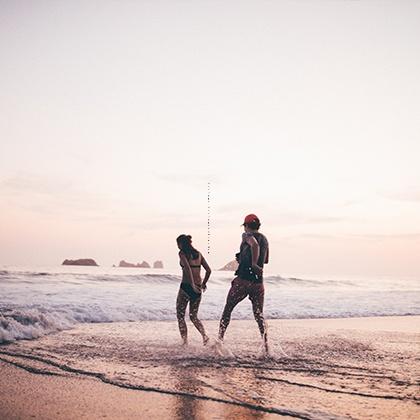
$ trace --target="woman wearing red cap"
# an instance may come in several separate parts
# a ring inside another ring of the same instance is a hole
[[[219,327],[219,340],[223,341],[225,332],[229,324],[232,311],[236,305],[248,296],[252,303],[254,316],[259,328],[266,352],[268,351],[267,338],[267,329],[263,313],[264,298],[263,267],[268,261],[269,248],[267,239],[262,233],[258,232],[261,224],[258,218],[255,214],[250,214],[245,217],[243,225],[245,231],[242,236],[242,241],[240,247],[240,251],[236,256],[239,265],[229,291]]]

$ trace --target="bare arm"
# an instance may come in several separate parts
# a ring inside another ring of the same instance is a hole
[[[268,263],[268,259],[269,255],[268,247],[262,249],[260,257],[262,257],[261,260],[262,262],[263,260],[264,264],[266,264]]]
[[[258,243],[254,237],[250,236],[251,237],[246,238],[247,243],[249,244],[251,249],[252,263],[252,267],[256,273],[257,274],[261,274],[262,270],[262,268],[258,266],[258,261],[260,254],[260,248]]]
[[[205,290],[207,286],[206,285],[206,284],[209,279],[211,272],[211,270],[207,262],[203,256],[201,258],[201,264],[204,268],[206,272],[202,285],[202,289]]]

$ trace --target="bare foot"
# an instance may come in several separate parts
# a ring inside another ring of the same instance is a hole
[[[223,340],[217,339],[212,346],[212,347],[218,356],[230,358],[234,357],[233,353],[226,347],[225,348]]]

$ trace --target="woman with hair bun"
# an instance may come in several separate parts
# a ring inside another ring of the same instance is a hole
[[[206,290],[206,285],[211,273],[211,270],[205,259],[199,251],[192,246],[192,236],[183,234],[176,239],[179,250],[180,264],[182,268],[182,280],[178,294],[176,304],[177,318],[180,332],[184,345],[188,345],[187,326],[185,320],[185,316],[186,308],[189,302],[189,310],[190,320],[198,330],[202,336],[204,345],[208,343],[209,339],[201,322],[198,318],[198,311],[201,300],[202,292]],[[206,272],[203,281],[200,274],[202,265]]]

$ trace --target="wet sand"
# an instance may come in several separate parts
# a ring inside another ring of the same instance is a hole
[[[227,333],[225,347],[221,350],[216,346],[202,347],[198,334],[189,322],[190,345],[186,350],[180,346],[176,322],[148,322],[88,324],[39,339],[0,346],[0,387],[2,394],[0,401],[0,419],[40,418],[44,419],[97,418],[170,418],[180,419],[269,418],[281,416],[308,419],[347,418],[420,419],[419,390],[420,366],[419,359],[420,317],[395,317],[310,320],[269,320],[271,357],[261,358],[259,338],[255,321],[232,321]],[[212,337],[217,333],[217,322],[208,321],[204,323]]]
[[[239,406],[203,400],[195,401],[192,397],[182,396],[174,396],[166,394],[126,389],[103,383],[98,379],[87,378],[82,375],[64,374],[59,376],[51,375],[38,375],[4,362],[0,362],[0,386],[1,390],[0,411],[0,418],[5,420],[34,418],[41,419],[91,419],[95,418],[122,419],[144,418],[177,419],[252,419],[262,417],[258,411]],[[274,415],[266,414],[264,418],[274,418]]]

